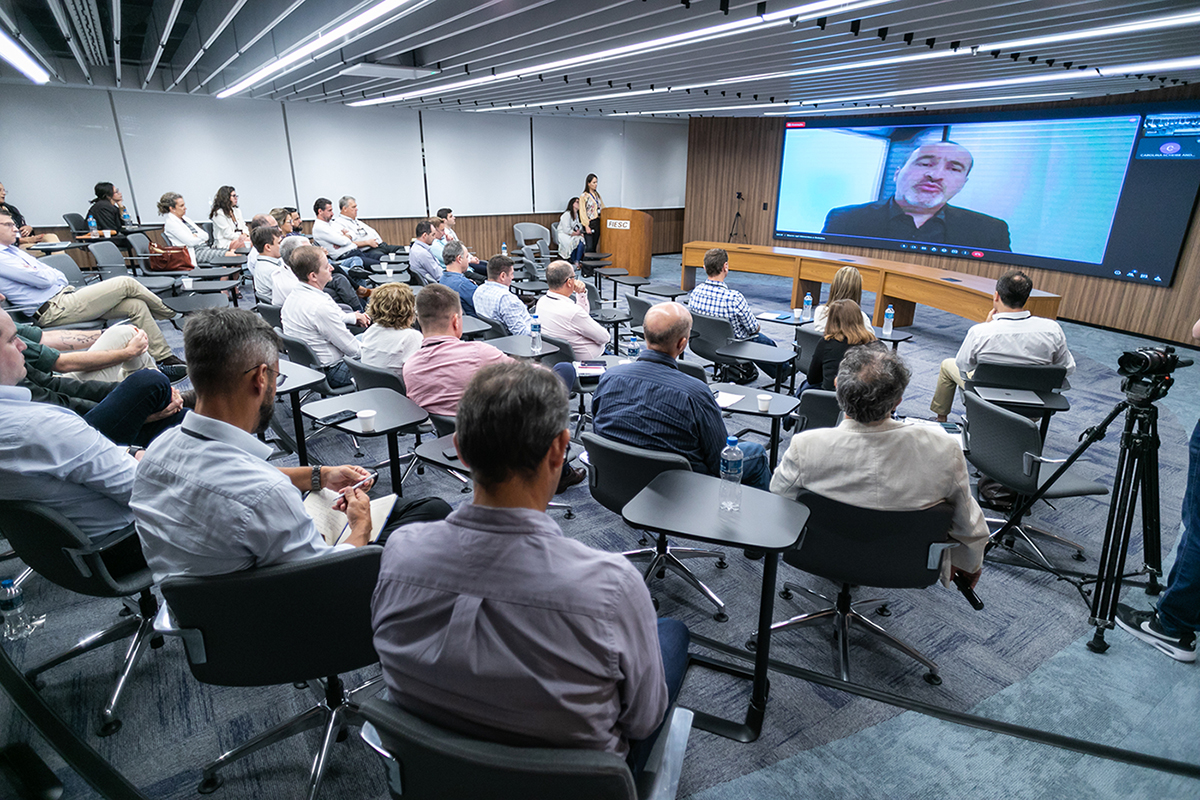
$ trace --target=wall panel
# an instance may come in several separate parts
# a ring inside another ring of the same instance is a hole
[[[430,209],[432,213],[443,206],[478,214],[496,214],[533,213],[530,127],[528,118],[497,115],[438,112],[422,112]]]
[[[536,208],[538,212],[562,214],[568,197],[581,195],[587,174],[594,173],[598,176],[600,194],[608,205],[625,206],[623,180],[626,143],[624,133],[624,123],[618,120],[551,117],[533,117],[533,173]]]

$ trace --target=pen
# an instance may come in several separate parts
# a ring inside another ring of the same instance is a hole
[[[353,485],[344,489],[339,493],[343,495],[343,497],[346,492],[363,487],[366,484],[375,480],[378,476],[378,472],[373,472]]]

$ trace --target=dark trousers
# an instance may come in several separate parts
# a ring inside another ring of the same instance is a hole
[[[600,219],[598,217],[589,224],[593,232],[584,234],[586,248],[586,252],[599,252],[600,226]]]
[[[396,246],[385,243],[373,248],[369,248],[364,251],[370,257],[381,261],[385,255],[390,255],[404,252],[404,248],[400,246]]]
[[[677,620],[670,618],[658,618],[658,634],[669,700],[667,713],[670,713],[680,691],[687,667],[690,635],[686,626]],[[639,741],[631,741],[627,761],[635,777],[640,774],[662,729],[661,725],[649,736]]]
[[[1183,637],[1200,628],[1200,422],[1196,423],[1189,445],[1189,467],[1182,512],[1184,530],[1177,546],[1176,560],[1168,575],[1166,589],[1159,600],[1157,612],[1164,631],[1170,636]]]
[[[379,536],[375,543],[381,546],[385,544],[388,537],[398,528],[407,524],[442,520],[453,510],[444,500],[434,497],[414,500],[406,503],[398,501],[394,507]]]
[[[363,300],[358,296],[354,286],[348,277],[335,269],[332,279],[323,290],[338,303],[348,306],[352,310],[358,312],[364,312]]]
[[[83,416],[85,420],[113,442],[119,444],[145,446],[164,430],[180,423],[186,411],[182,411],[165,419],[146,424],[146,418],[166,407],[171,399],[171,385],[169,379],[162,373],[156,370],[144,369],[133,373],[113,389],[105,399]]]
[[[364,251],[360,249],[353,249],[338,256],[338,262],[355,257],[361,258],[364,264],[371,265],[381,263],[381,259],[377,257],[370,255],[370,251]]]

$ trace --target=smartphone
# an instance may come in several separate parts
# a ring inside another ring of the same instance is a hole
[[[357,412],[353,410],[347,409],[316,419],[317,423],[324,426],[333,426],[357,417]]]
[[[450,460],[458,460],[458,455],[455,447],[451,446],[443,449],[442,452],[443,456]]]

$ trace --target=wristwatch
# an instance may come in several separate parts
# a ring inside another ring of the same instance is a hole
[[[321,467],[318,465],[312,467],[312,474],[311,478],[312,490],[314,492],[318,492],[322,489],[321,480]]]

